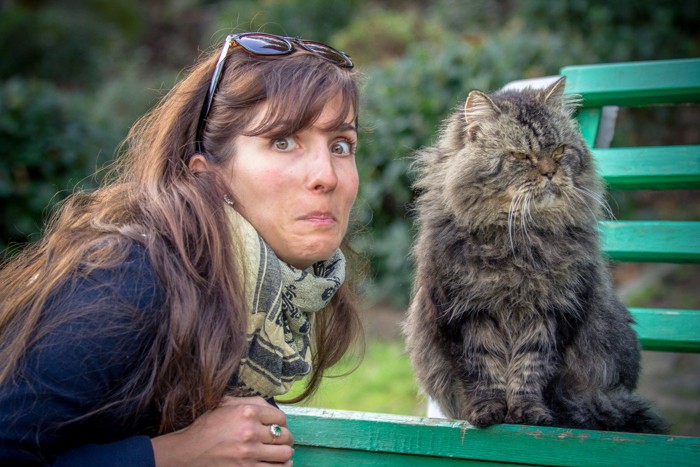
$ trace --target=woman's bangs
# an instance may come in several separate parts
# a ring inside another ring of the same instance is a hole
[[[251,136],[268,135],[274,137],[280,137],[289,136],[312,126],[321,114],[325,106],[334,99],[340,97],[340,108],[335,118],[330,121],[323,130],[332,130],[341,127],[351,115],[356,114],[359,100],[358,91],[355,83],[344,73],[334,69],[329,73],[319,73],[319,70],[305,67],[305,76],[294,76],[281,80],[276,80],[268,84],[266,104],[266,115],[258,125],[245,133]]]

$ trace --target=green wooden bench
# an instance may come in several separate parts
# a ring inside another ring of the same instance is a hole
[[[284,406],[289,425],[295,436],[295,465],[312,466],[401,465],[432,466],[461,465],[579,465],[602,466],[639,465],[662,466],[700,465],[700,438],[685,436],[665,436],[591,431],[502,424],[485,429],[476,429],[464,421]],[[700,145],[680,146],[617,148],[594,148],[605,105],[622,107],[692,103],[700,103],[700,59],[690,59],[565,67],[560,73],[567,77],[566,92],[583,95],[583,105],[578,117],[582,133],[592,149],[602,175],[612,189],[653,189],[700,188]],[[615,261],[684,263],[700,263],[700,221],[603,221],[600,225],[605,252]],[[644,350],[700,353],[700,310],[640,309],[631,309],[637,321],[636,328]]]

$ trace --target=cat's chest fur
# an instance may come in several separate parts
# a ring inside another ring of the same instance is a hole
[[[496,318],[505,317],[512,326],[515,319],[530,319],[538,315],[561,313],[580,317],[587,292],[595,281],[597,262],[585,254],[587,244],[593,245],[596,241],[594,235],[585,229],[564,229],[560,232],[541,232],[526,243],[511,239],[505,229],[494,229],[488,232],[468,232],[448,220],[431,226],[426,225],[424,247],[417,250],[430,257],[432,261],[420,261],[421,267],[429,269],[421,272],[431,279],[433,300],[440,316],[451,322],[463,315],[488,314]],[[441,238],[438,243],[433,238]]]

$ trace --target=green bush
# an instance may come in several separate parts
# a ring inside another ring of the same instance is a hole
[[[697,56],[699,51],[698,25],[700,21],[700,2],[678,2],[674,0],[637,0],[633,2],[610,2],[606,0],[562,0],[555,2],[544,0],[530,0],[521,4],[519,14],[535,27],[556,31],[564,37],[581,37],[595,54],[596,61],[611,62],[637,60],[648,60]]]
[[[219,2],[216,11],[216,34],[223,36],[229,32],[260,31],[276,34],[301,37],[305,39],[323,42],[331,42],[331,37],[339,31],[346,27],[349,22],[362,11],[368,0],[268,0],[263,2],[254,0],[244,0],[235,2]]]
[[[7,79],[20,76],[50,80],[56,83],[64,83],[76,86],[84,86],[94,83],[100,72],[99,47],[103,40],[97,33],[94,23],[88,22],[75,22],[65,14],[48,14],[44,12],[38,13],[18,8],[5,10],[0,16],[0,44],[8,49],[0,63],[0,79]]]
[[[118,142],[125,136],[128,126],[153,103],[153,88],[164,87],[157,82],[171,84],[176,72],[163,65],[174,62],[185,53],[190,64],[196,45],[183,46],[189,36],[160,34],[154,23],[164,29],[179,22],[173,12],[185,15],[187,6],[160,8],[156,19],[148,16],[142,2],[131,0],[121,2],[66,0],[59,5],[22,3],[16,6],[3,7],[0,16],[0,43],[3,59],[0,63],[0,152],[3,162],[0,172],[0,252],[12,244],[19,246],[28,240],[37,238],[48,215],[56,204],[75,189],[94,187],[97,182],[96,171],[111,160]],[[155,50],[164,43],[168,48]],[[150,52],[145,44],[154,46]]]
[[[75,186],[88,187],[94,185],[95,180],[88,177],[112,154],[104,154],[99,158],[101,144],[109,140],[104,126],[88,120],[84,115],[82,101],[74,96],[61,92],[51,85],[44,82],[14,79],[0,84],[0,151],[3,155],[3,163],[0,167],[0,229],[0,249],[5,249],[10,243],[22,243],[36,236],[48,211]]]

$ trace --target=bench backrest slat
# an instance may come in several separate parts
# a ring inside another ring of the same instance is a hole
[[[603,249],[611,259],[619,261],[638,262],[694,263],[700,263],[700,222],[686,221],[605,221],[600,224]]]
[[[635,320],[635,327],[642,345],[647,350],[656,350],[687,353],[700,353],[700,314],[697,310],[667,309],[652,309],[630,308]]]
[[[680,146],[620,148],[594,148],[593,152],[598,168],[611,189],[644,189],[652,187],[656,189],[677,189],[700,188],[700,145],[678,145]]]
[[[566,67],[561,70],[561,74],[567,77],[567,92],[583,95],[584,107],[599,107],[605,105],[630,106],[638,106],[654,104],[667,104],[700,102],[700,87],[698,83],[700,76],[700,59],[684,59],[682,60],[671,60],[576,66]]]

